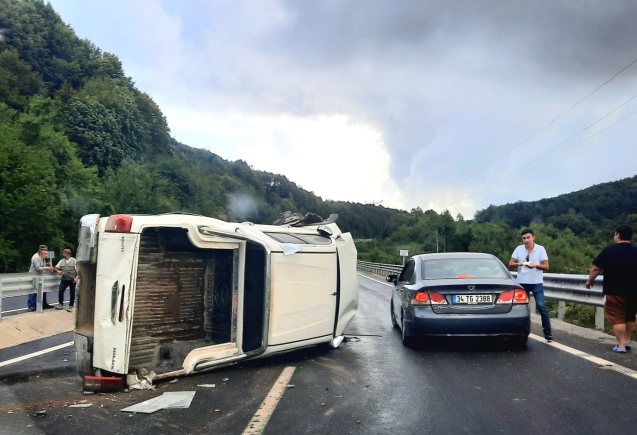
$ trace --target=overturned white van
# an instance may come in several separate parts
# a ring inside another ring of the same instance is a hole
[[[79,277],[75,332],[78,370],[89,389],[100,390],[100,382],[134,378],[153,371],[157,378],[178,376],[322,343],[337,347],[343,339],[344,330],[357,311],[358,299],[355,246],[349,233],[342,233],[334,222],[325,221],[303,226],[232,223],[198,215],[174,213],[159,215],[86,215],[81,219],[77,256]]]

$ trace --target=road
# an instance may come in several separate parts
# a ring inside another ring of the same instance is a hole
[[[624,355],[613,354],[608,343],[555,331],[556,346],[532,338],[525,351],[513,351],[497,340],[465,340],[445,339],[412,349],[403,347],[398,331],[391,327],[388,312],[390,289],[385,283],[360,276],[360,310],[347,331],[348,340],[337,350],[317,347],[179,379],[177,383],[161,382],[154,391],[90,395],[83,395],[80,379],[68,371],[54,370],[37,378],[37,361],[30,362],[30,376],[6,377],[0,384],[0,433],[66,434],[71,433],[145,434],[188,433],[243,434],[285,367],[296,368],[263,433],[268,434],[423,434],[541,434],[545,433],[576,434],[634,433],[637,422],[637,379],[629,376],[637,367],[637,351]],[[149,415],[124,413],[119,410],[167,391],[196,390],[190,409],[161,410]],[[75,358],[71,346],[64,356],[61,350],[39,357],[44,361]],[[602,365],[595,356],[626,368],[626,374]],[[94,404],[89,408],[70,408],[66,406],[84,400]],[[46,416],[33,416],[39,410],[46,410]],[[197,387],[201,384],[215,384],[214,388]],[[0,352],[0,361],[11,357]],[[61,343],[69,337],[56,337]]]

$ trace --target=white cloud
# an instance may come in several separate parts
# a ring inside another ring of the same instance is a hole
[[[256,169],[284,175],[305,189],[313,192],[324,199],[358,202],[382,201],[385,206],[403,208],[404,204],[401,192],[389,175],[389,155],[383,142],[381,133],[369,126],[355,123],[343,115],[324,115],[315,117],[246,115],[242,113],[188,113],[184,116],[183,111],[168,109],[167,113],[171,122],[171,127],[178,137],[187,137],[187,143],[192,146],[207,149],[231,160],[244,160]]]

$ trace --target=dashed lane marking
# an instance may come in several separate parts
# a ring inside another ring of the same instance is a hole
[[[253,435],[262,434],[266,426],[285,390],[295,370],[295,367],[286,367],[281,374],[271,389],[263,402],[247,426],[242,435]]]
[[[589,361],[601,367],[621,373],[637,380],[637,371],[622,366],[601,358],[589,354],[584,352],[554,341],[548,342],[543,338],[535,334],[530,334],[529,337],[537,341],[553,347],[555,347],[566,352]]]
[[[0,367],[2,367],[22,361],[35,357],[48,353],[73,345],[75,343],[72,341],[67,343],[58,345],[53,347],[42,350],[25,355],[8,360],[0,362]]]

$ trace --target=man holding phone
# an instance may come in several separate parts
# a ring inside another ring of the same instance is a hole
[[[537,308],[540,312],[544,336],[547,341],[553,341],[550,319],[547,307],[545,301],[543,285],[543,272],[549,269],[548,255],[544,247],[536,243],[533,230],[529,229],[524,229],[521,233],[523,244],[518,246],[514,251],[509,262],[509,267],[518,267],[517,279],[521,286],[529,293],[533,293]]]

